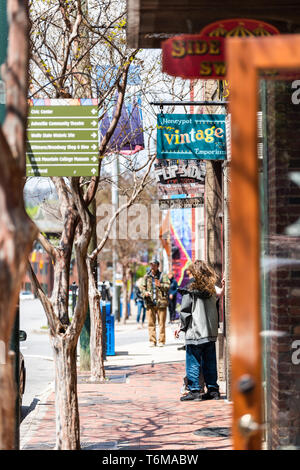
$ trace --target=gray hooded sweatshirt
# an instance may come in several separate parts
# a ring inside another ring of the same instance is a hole
[[[202,293],[199,291],[194,290],[185,295],[191,296],[192,303],[191,312],[180,312],[181,326],[180,330],[185,332],[185,338],[186,344],[199,345],[212,341],[216,341],[218,334],[218,313],[216,303],[217,299],[215,295],[205,298],[201,297]]]

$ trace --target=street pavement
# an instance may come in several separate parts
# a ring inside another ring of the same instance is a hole
[[[24,357],[26,372],[26,378],[25,391],[22,402],[22,419],[34,409],[39,397],[54,379],[54,372],[53,357],[48,334],[46,317],[42,306],[39,300],[20,300],[20,329],[26,331],[27,335],[26,341],[20,343],[20,350]]]
[[[185,352],[177,348],[183,344],[183,338],[176,340],[173,333],[176,325],[167,324],[166,333],[166,345],[161,348],[149,348],[147,328],[138,329],[133,315],[124,325],[120,323],[115,324],[115,333],[116,355],[106,357],[105,366],[107,379],[105,383],[89,383],[89,373],[78,371],[78,397],[79,401],[81,448],[88,450],[147,450],[151,449],[164,450],[231,450],[231,406],[224,394],[224,383],[220,383],[223,399],[204,402],[180,402],[180,391],[185,373]],[[53,449],[55,445],[55,406],[54,386],[53,384],[40,395],[34,410],[25,417],[20,426],[20,448],[24,450],[46,450]]]

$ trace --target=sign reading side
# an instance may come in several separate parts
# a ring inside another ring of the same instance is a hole
[[[210,115],[202,114],[197,115],[193,114],[161,114],[157,116],[157,158],[162,159],[189,160],[194,159],[217,160],[222,160],[226,159],[226,138],[225,115],[221,114],[214,114]]]
[[[97,100],[87,99],[55,99],[53,100],[34,100],[29,108],[27,138],[26,171],[26,176],[93,176],[98,175],[98,117]]]
[[[247,37],[251,36],[256,37],[267,36],[279,33],[278,29],[271,25],[260,20],[246,19],[228,19],[218,21],[208,25],[198,34],[186,34],[172,37],[162,43],[162,70],[170,75],[190,79],[218,79],[223,80],[226,76],[226,65],[225,58],[226,38],[235,37]]]

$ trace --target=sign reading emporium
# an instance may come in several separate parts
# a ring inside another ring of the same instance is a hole
[[[216,160],[222,160],[226,159],[226,138],[225,115],[221,114],[212,114],[208,115],[204,114],[194,115],[196,114],[161,114],[157,116],[157,159],[189,160],[193,159]]]
[[[98,175],[98,116],[97,99],[39,99],[30,101],[28,120],[26,166],[26,176],[93,176]]]

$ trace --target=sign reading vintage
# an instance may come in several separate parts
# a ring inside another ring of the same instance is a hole
[[[38,100],[31,100],[29,110],[27,136],[26,176],[98,176],[98,116],[97,99],[40,99]]]
[[[225,115],[221,114],[212,114],[208,115],[204,114],[161,114],[157,116],[157,159],[164,159],[187,160],[197,159],[212,160],[222,160],[226,159],[226,138]]]
[[[190,79],[224,79],[226,75],[225,50],[226,43],[225,39],[229,37],[247,37],[251,36],[258,37],[279,34],[278,29],[271,25],[264,22],[250,19],[232,19],[213,23],[205,27],[200,34],[186,34],[170,38],[162,43],[162,70],[170,75]]]
[[[195,195],[204,192],[204,184],[206,172],[206,164],[204,161],[194,160],[183,160],[175,161],[171,160],[163,161],[161,160],[156,164],[154,169],[157,183],[158,197],[160,198],[166,196],[186,194],[184,195]]]

